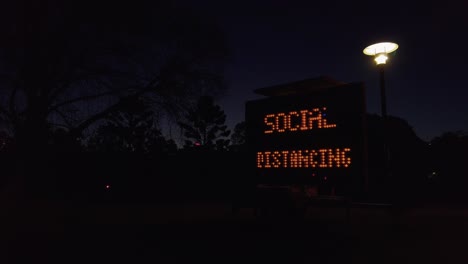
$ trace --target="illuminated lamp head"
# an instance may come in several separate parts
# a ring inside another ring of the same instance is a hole
[[[385,64],[388,59],[388,54],[398,49],[398,44],[391,42],[383,42],[379,43],[373,44],[367,47],[363,50],[363,53],[370,56],[374,56],[374,61],[375,61],[377,65],[381,65]]]
[[[384,64],[386,64],[386,62],[388,58],[388,56],[386,54],[382,53],[383,54],[376,55],[375,59],[374,57],[374,61],[375,61],[377,65]]]

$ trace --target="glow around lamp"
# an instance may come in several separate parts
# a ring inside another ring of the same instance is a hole
[[[388,57],[387,53],[388,54],[398,49],[398,44],[391,42],[383,42],[379,43],[373,44],[367,47],[363,50],[363,53],[370,56],[374,56],[374,59],[377,65],[384,64],[386,64]]]

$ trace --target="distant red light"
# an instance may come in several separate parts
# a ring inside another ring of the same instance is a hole
[[[202,145],[198,142],[195,142],[195,146],[200,146]]]
[[[106,185],[105,187],[106,189],[110,189],[110,185]]]

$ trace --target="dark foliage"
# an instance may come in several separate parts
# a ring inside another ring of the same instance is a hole
[[[241,146],[245,144],[246,144],[246,125],[245,121],[243,121],[241,122],[236,124],[234,128],[233,132],[231,136],[231,142],[233,146]]]
[[[400,118],[391,116],[387,117],[387,123],[385,127],[388,147],[389,151],[389,172],[388,176],[384,176],[383,165],[384,160],[383,141],[382,132],[384,128],[381,117],[376,115],[367,115],[368,137],[369,187],[371,192],[374,197],[378,197],[396,202],[407,201],[418,198],[424,194],[424,189],[426,186],[426,176],[430,169],[428,161],[429,155],[426,143],[417,136],[411,126],[404,120]]]
[[[177,146],[173,140],[166,140],[158,128],[155,118],[155,114],[147,104],[141,100],[135,99],[127,102],[122,109],[110,114],[103,124],[97,128],[94,134],[88,139],[87,148],[90,151],[105,152],[131,152],[149,154],[162,154],[175,153]]]
[[[228,55],[222,32],[207,18],[198,17],[189,11],[174,7],[166,2],[144,1],[130,4],[126,1],[99,3],[92,1],[52,1],[41,2],[24,0],[5,5],[2,9],[2,23],[0,29],[5,41],[0,44],[0,74],[2,99],[0,103],[0,120],[24,147],[30,150],[35,147],[42,150],[50,127],[65,127],[77,136],[81,136],[82,132],[91,125],[123,107],[126,97],[144,96],[150,98],[159,111],[176,114],[185,100],[200,93],[214,93],[223,89],[222,65]]]
[[[186,139],[185,146],[186,148],[197,147],[207,149],[226,150],[230,141],[226,138],[230,135],[230,131],[225,124],[226,116],[224,112],[220,107],[221,106],[215,104],[212,96],[203,96],[197,102],[196,106],[188,109],[184,117],[184,120],[179,122],[179,124],[184,131],[184,136]]]
[[[426,175],[430,179],[433,184],[434,189],[433,190],[434,195],[455,201],[468,201],[468,196],[466,190],[468,187],[468,170],[466,163],[468,160],[468,133],[461,131],[457,131],[453,132],[447,132],[431,140],[429,147],[431,157],[429,160],[432,171]]]
[[[56,152],[75,152],[76,142],[80,143],[97,123],[107,118],[114,120],[101,130],[110,130],[120,135],[105,142],[109,145],[114,144],[119,147],[131,145],[130,149],[139,148],[143,151],[152,151],[153,146],[167,143],[154,128],[148,117],[140,117],[149,122],[145,125],[129,125],[137,135],[131,139],[120,128],[123,122],[131,123],[138,120],[122,120],[129,100],[144,98],[160,116],[178,116],[182,107],[202,94],[219,94],[225,88],[222,69],[228,55],[223,32],[207,17],[198,16],[189,10],[178,8],[165,1],[140,1],[136,3],[128,1],[106,2],[86,1],[43,1],[21,0],[6,2],[0,11],[0,32],[4,40],[0,44],[0,128],[13,138],[13,146],[20,152],[18,164],[14,173],[20,185],[24,182],[33,189],[40,190],[39,179],[49,183],[54,182],[47,172]],[[114,142],[123,139],[128,142]]]

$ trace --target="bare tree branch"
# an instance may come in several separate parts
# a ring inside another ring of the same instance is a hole
[[[126,90],[129,88],[124,88],[126,89],[123,89],[108,91],[96,94],[83,96],[60,102],[50,107],[49,107],[48,111],[49,113],[56,110],[61,107],[74,103],[81,101],[91,100],[110,95],[113,95]]]
[[[74,128],[73,128],[71,132],[76,135],[82,134],[81,133],[81,132],[92,124],[97,121],[105,118],[110,114],[115,111],[119,110],[124,104],[128,100],[135,99],[133,98],[138,98],[146,93],[151,91],[154,87],[153,87],[149,85],[144,88],[143,88],[132,94],[121,98],[118,102],[110,106],[104,110],[90,117]]]
[[[105,118],[110,114],[115,111],[119,109],[122,104],[121,100],[113,105],[98,113],[90,117],[89,118],[73,128],[70,132],[75,135],[80,135],[82,132],[84,130],[97,121]]]
[[[73,124],[69,121],[70,117],[65,115],[65,113],[64,113],[58,109],[56,109],[55,112],[61,117],[62,117],[63,120],[68,127],[66,128],[70,128],[73,127]]]

